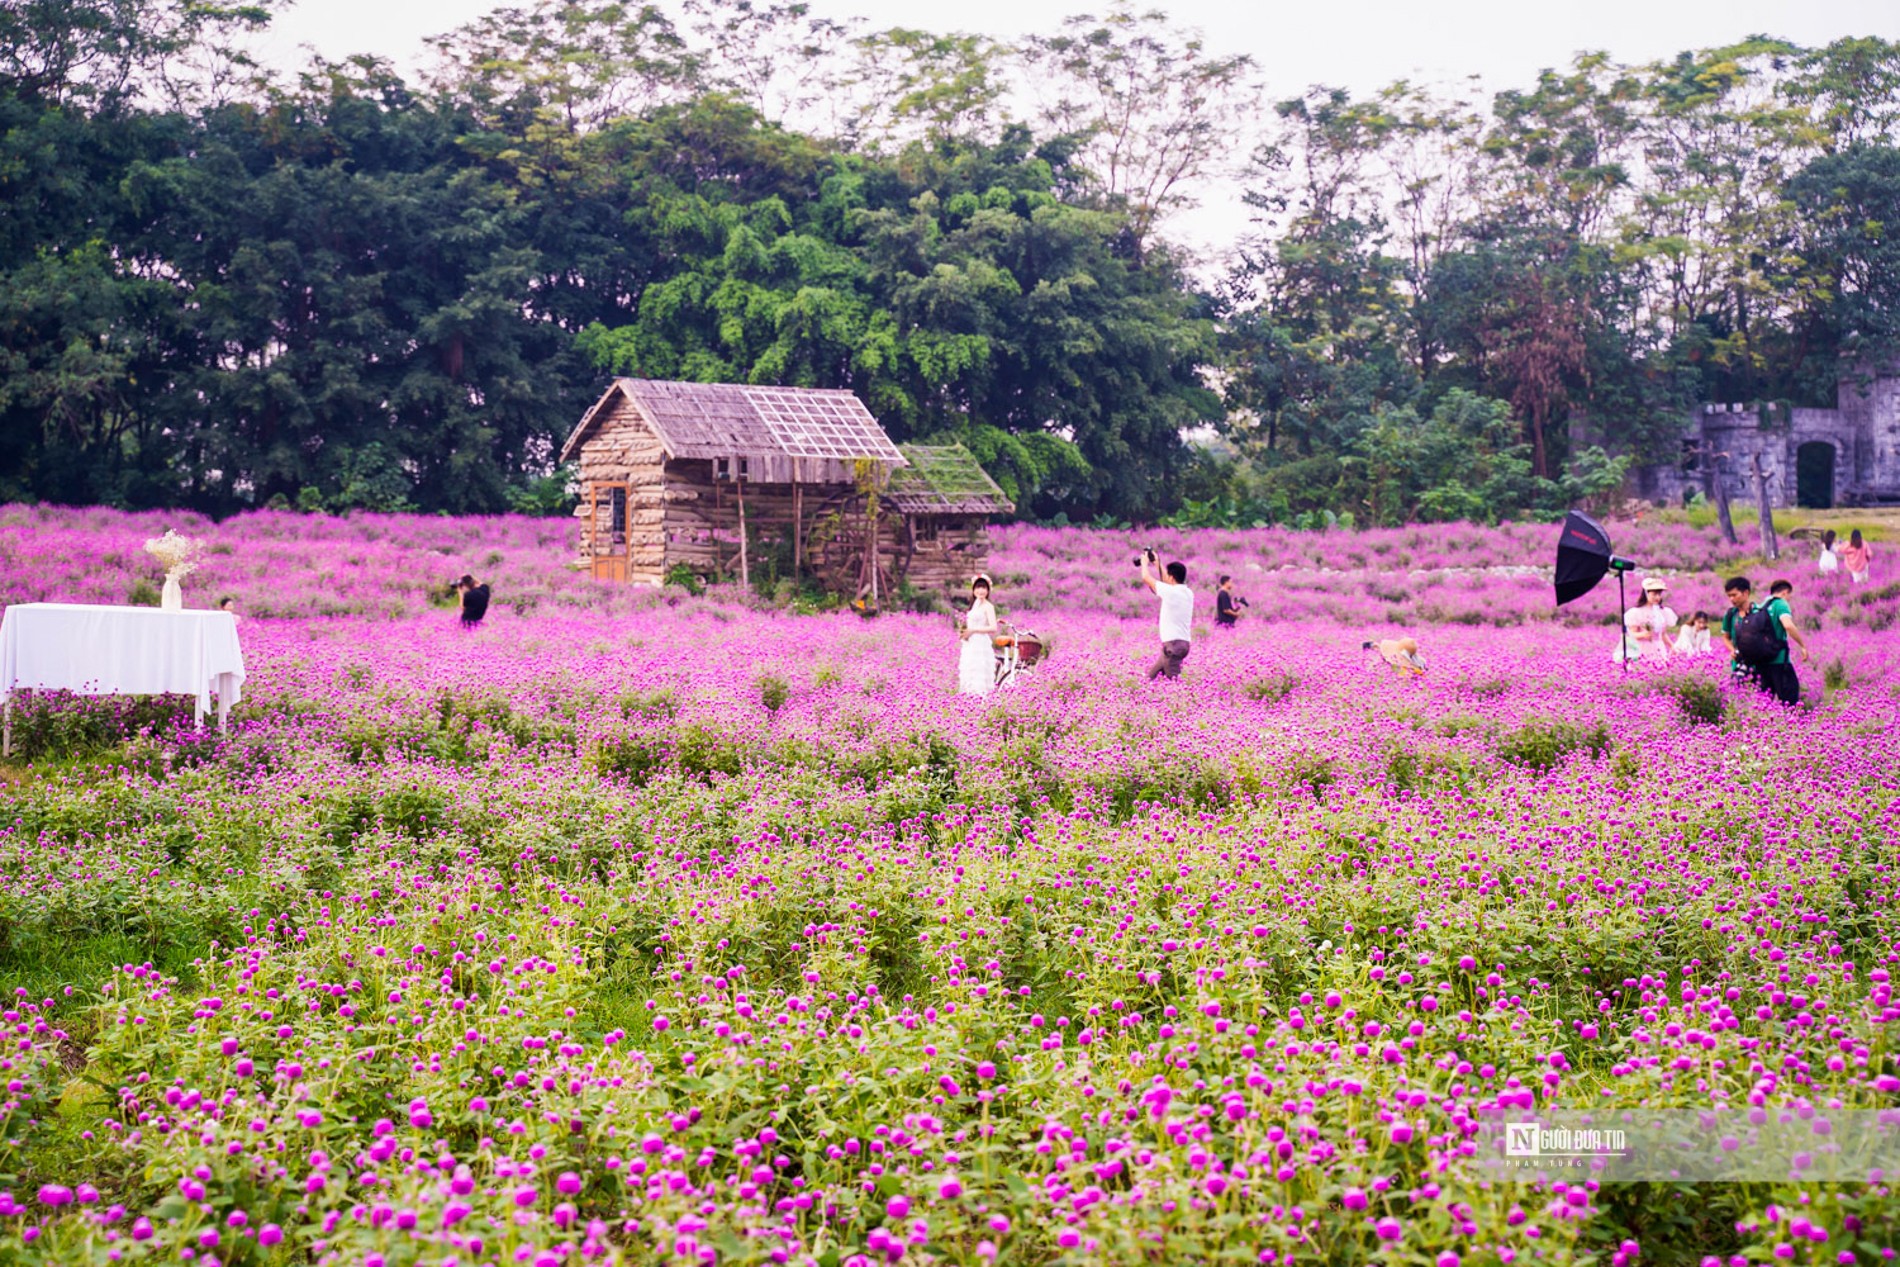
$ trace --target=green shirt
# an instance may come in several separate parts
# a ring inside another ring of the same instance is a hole
[[[1774,633],[1781,641],[1781,649],[1768,663],[1772,665],[1784,665],[1789,663],[1788,638],[1781,621],[1783,617],[1792,618],[1791,606],[1783,599],[1774,596],[1761,606],[1769,615]],[[1723,615],[1721,627],[1724,636],[1733,648],[1736,626],[1745,614],[1732,607]],[[1736,654],[1731,661],[1731,667],[1738,672],[1747,668]]]

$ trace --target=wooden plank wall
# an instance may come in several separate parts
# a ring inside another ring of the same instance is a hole
[[[928,517],[916,517],[918,538],[914,550],[909,550],[907,566],[902,573],[916,590],[938,592],[954,598],[967,598],[970,581],[977,573],[986,571],[990,544],[985,523],[981,518],[961,517],[939,521],[931,533]],[[908,533],[901,525],[897,531]]]
[[[601,481],[626,482],[629,487],[628,580],[638,583],[661,584],[666,568],[664,477],[665,454],[658,439],[623,394],[611,406],[592,437],[581,446],[580,477],[584,492],[588,484]],[[583,521],[588,509],[585,496],[578,512]]]

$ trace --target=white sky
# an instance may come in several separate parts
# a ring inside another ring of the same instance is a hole
[[[1900,38],[1900,4],[1892,0],[1440,0],[1439,4],[1396,0],[1147,0],[1181,25],[1200,28],[1213,52],[1244,52],[1255,58],[1272,101],[1319,82],[1367,92],[1400,78],[1445,85],[1477,75],[1488,89],[1529,85],[1540,68],[1565,66],[1578,51],[1601,50],[1626,63],[1640,63],[1763,33],[1812,47],[1848,35]],[[457,27],[495,6],[492,0],[303,0],[279,16],[261,49],[268,61],[287,69],[298,65],[303,44],[331,58],[372,51],[410,71],[423,60],[423,37]],[[813,0],[814,11],[834,17],[863,17],[875,29],[901,25],[980,32],[999,39],[1055,29],[1071,12],[1100,12],[1109,5],[1088,0],[960,0],[954,5],[926,6],[911,0]],[[1199,245],[1213,247],[1245,225],[1233,190],[1213,189],[1201,209],[1175,224],[1176,233]]]
[[[1443,81],[1476,74],[1501,85],[1525,82],[1541,68],[1562,65],[1581,49],[1604,49],[1623,62],[1640,62],[1761,32],[1813,46],[1846,35],[1900,36],[1900,6],[1889,0],[1451,0],[1434,4],[1378,0],[1303,0],[1299,3],[1251,3],[1246,0],[1177,0],[1155,4],[1182,25],[1200,28],[1216,50],[1249,53],[1259,62],[1271,89],[1290,94],[1316,81],[1368,90],[1404,76]],[[302,42],[331,57],[369,50],[411,65],[424,36],[454,28],[495,6],[487,0],[302,0],[278,18],[272,48],[287,63]],[[976,31],[999,38],[1055,28],[1067,14],[1107,8],[1081,0],[961,0],[955,5],[925,6],[910,0],[815,0],[814,9],[837,17],[862,16],[875,27],[902,25]]]

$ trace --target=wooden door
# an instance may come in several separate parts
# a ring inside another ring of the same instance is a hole
[[[624,482],[596,482],[588,485],[585,493],[588,510],[586,517],[586,551],[594,579],[624,583],[628,579],[630,546],[630,486]]]

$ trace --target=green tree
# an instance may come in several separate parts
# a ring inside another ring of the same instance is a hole
[[[0,91],[29,103],[73,106],[113,115],[143,95],[177,106],[223,86],[230,77],[252,66],[241,47],[241,37],[264,27],[280,0],[258,0],[254,3],[207,3],[202,0],[10,0],[0,7]]]
[[[1376,408],[1410,401],[1420,386],[1405,351],[1408,325],[1400,262],[1386,252],[1387,230],[1377,208],[1372,160],[1389,120],[1379,111],[1356,103],[1342,90],[1321,88],[1276,105],[1277,132],[1255,157],[1252,185],[1246,196],[1265,232],[1246,242],[1223,288],[1223,328],[1231,375],[1228,382],[1229,434],[1255,462],[1270,465],[1288,454],[1303,458],[1345,447]]]
[[[1890,145],[1853,145],[1842,151],[1817,158],[1790,182],[1788,191],[1808,227],[1807,248],[1829,279],[1830,302],[1823,343],[1880,363],[1900,354],[1900,149]]]
[[[179,462],[194,497],[216,507],[317,487],[327,504],[412,502],[423,509],[465,511],[505,507],[508,489],[544,469],[552,437],[578,413],[581,398],[569,336],[525,310],[541,263],[524,238],[521,210],[458,143],[466,119],[419,103],[387,72],[335,69],[328,80],[260,109],[234,106],[208,114],[189,154],[135,167],[127,184],[151,221],[137,248],[166,263],[180,302],[194,315],[192,356],[180,371]]]
[[[1084,14],[1067,19],[1058,35],[1033,38],[1024,50],[1029,69],[1046,99],[1044,117],[1051,131],[1085,138],[1079,174],[1086,174],[1088,187],[1115,206],[1126,208],[1136,244],[1146,244],[1164,215],[1186,204],[1196,180],[1215,169],[1231,150],[1241,117],[1253,105],[1250,56],[1214,54],[1198,34],[1172,25],[1164,12],[1116,6],[1100,17]]]
[[[630,321],[590,328],[582,344],[606,368],[650,375],[840,387],[857,391],[899,439],[957,434],[997,461],[1019,499],[1040,513],[1155,515],[1165,510],[1188,457],[1179,433],[1219,415],[1218,400],[1198,379],[1213,351],[1211,333],[1165,253],[1137,261],[1124,252],[1126,218],[1063,204],[1056,195],[1058,169],[1018,126],[992,146],[949,139],[914,144],[890,160],[825,153],[735,107],[721,116],[724,133],[705,132],[691,168],[665,167],[646,182],[627,223],[654,243],[663,271],[648,282]]]

